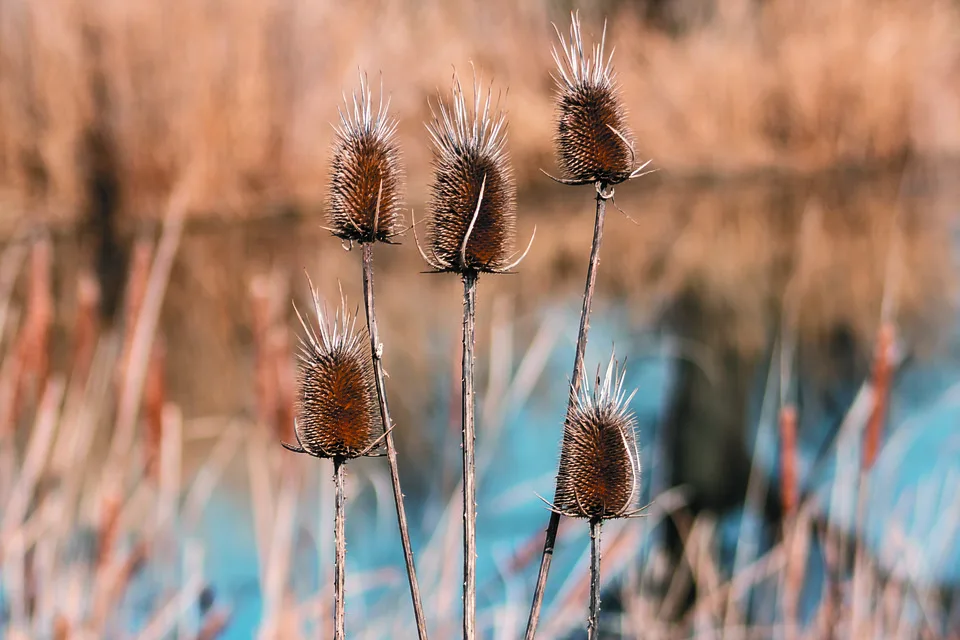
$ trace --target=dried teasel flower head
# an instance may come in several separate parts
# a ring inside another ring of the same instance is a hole
[[[623,386],[625,371],[612,356],[604,374],[598,369],[595,385],[591,391],[586,378],[578,391],[565,422],[555,498],[555,503],[551,507],[563,515],[596,520],[627,517],[636,512],[634,508],[639,492],[640,464],[636,435],[636,419],[628,407],[634,393],[626,396]]]
[[[340,124],[336,126],[328,201],[328,214],[331,233],[347,242],[387,242],[401,234],[403,224],[400,210],[402,203],[402,172],[399,149],[396,139],[397,121],[388,115],[389,99],[384,104],[382,84],[376,111],[366,76],[361,73],[359,90],[353,93],[351,101],[344,95],[344,106],[339,110]]]
[[[421,249],[421,255],[435,271],[463,272],[503,272],[517,265],[523,257],[511,263],[515,237],[516,189],[512,170],[505,147],[506,116],[492,101],[492,88],[483,93],[478,80],[474,78],[472,106],[468,102],[456,72],[453,79],[452,100],[448,105],[440,99],[427,128],[434,146],[433,160],[434,174],[431,188],[427,229],[427,243],[431,256]]]
[[[571,17],[570,38],[569,43],[554,24],[560,47],[553,47],[553,57],[557,66],[557,73],[554,77],[557,87],[557,126],[555,142],[561,176],[558,181],[570,184],[604,183],[614,185],[638,175],[643,168],[634,169],[635,156],[631,136],[626,124],[626,113],[612,67],[612,52],[605,58],[606,22],[600,42],[588,52],[584,50],[579,17],[575,12]]]
[[[296,310],[305,334],[301,337],[298,358],[298,397],[295,431],[299,447],[283,444],[287,449],[323,458],[354,458],[370,454],[382,438],[382,425],[379,413],[372,359],[368,350],[365,330],[357,325],[358,310],[350,313],[342,296],[338,310],[332,315],[321,306],[318,293],[310,282],[312,298],[317,317],[316,328]]]

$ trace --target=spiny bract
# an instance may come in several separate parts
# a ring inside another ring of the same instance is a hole
[[[625,371],[618,369],[612,356],[602,379],[598,370],[595,387],[591,391],[586,379],[578,392],[565,422],[554,507],[562,515],[600,520],[627,516],[635,502],[639,491],[640,464],[636,438],[636,420],[629,408],[629,403],[633,396],[625,397],[623,386]]]
[[[389,100],[384,104],[381,86],[379,107],[374,114],[371,93],[364,75],[361,74],[359,94],[355,92],[352,97],[352,107],[344,95],[344,108],[340,111],[340,125],[335,128],[335,135],[328,202],[329,220],[333,234],[347,241],[368,242],[388,242],[402,231],[402,176],[399,148],[396,141],[397,121],[387,115]]]
[[[484,97],[475,81],[473,109],[469,111],[459,79],[454,75],[452,103],[449,107],[441,102],[427,128],[434,144],[434,178],[431,186],[430,215],[427,228],[427,238],[432,257],[427,257],[428,262],[438,271],[470,272],[497,272],[508,268],[515,237],[515,185],[505,146],[505,114],[491,106],[491,90]]]
[[[344,299],[334,317],[322,311],[317,292],[310,284],[320,334],[297,313],[305,332],[305,337],[301,337],[298,358],[298,402],[295,432],[301,449],[312,456],[327,458],[352,458],[368,454],[376,444],[382,433],[372,359],[365,342],[366,331],[357,327],[357,313],[348,314]]]
[[[600,43],[595,45],[588,55],[584,50],[578,14],[572,14],[569,44],[555,27],[562,53],[554,46],[553,57],[557,66],[558,76],[554,76],[558,89],[557,102],[557,126],[555,141],[560,169],[564,180],[580,183],[601,182],[616,184],[630,178],[634,156],[626,121],[626,114],[612,68],[612,53],[604,60],[606,23]]]

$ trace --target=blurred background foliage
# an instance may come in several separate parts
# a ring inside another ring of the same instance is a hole
[[[953,636],[960,627],[958,519],[954,488],[959,477],[956,387],[960,372],[956,290],[960,162],[960,8],[950,0],[730,0],[571,1],[309,0],[0,0],[0,398],[0,498],[9,517],[2,525],[0,627],[35,638],[58,629],[99,629],[107,638],[144,625],[180,593],[190,595],[179,637],[200,637],[210,611],[231,612],[225,637],[296,637],[325,622],[330,556],[328,467],[284,455],[275,441],[288,438],[295,321],[289,299],[305,300],[304,268],[324,294],[360,300],[359,260],[320,228],[336,109],[363,69],[381,83],[399,123],[410,209],[423,211],[431,160],[424,123],[439,89],[471,65],[501,93],[509,120],[508,145],[519,182],[519,237],[539,231],[519,275],[485,280],[479,305],[481,603],[486,637],[516,638],[523,623],[546,514],[533,493],[550,494],[590,237],[591,192],[555,186],[539,172],[553,168],[552,20],[564,31],[570,10],[580,9],[588,40],[606,31],[641,159],[652,158],[658,173],[619,187],[608,220],[588,360],[591,370],[615,343],[628,362],[643,443],[645,499],[662,498],[653,516],[612,532],[607,628],[611,637],[641,637],[782,623],[782,558],[805,530],[803,612],[813,638],[843,615],[823,604],[852,602],[835,577],[856,554],[870,597],[870,627],[884,637]],[[427,275],[410,239],[377,252],[380,322],[404,480],[435,637],[454,637],[457,627],[457,542],[459,298],[456,280]],[[360,637],[407,637],[411,622],[383,469],[370,460],[358,467],[351,497],[348,626]],[[542,637],[575,637],[582,619],[585,531],[562,529]],[[801,527],[783,511],[780,408],[796,407]],[[886,393],[885,445],[873,469],[860,464],[858,436]],[[84,541],[115,551],[116,572],[139,558],[129,589],[110,591],[110,559],[75,558]],[[877,388],[877,335],[894,328],[898,367],[891,384]],[[136,433],[121,479],[100,474],[119,433]],[[57,526],[26,526],[45,503],[61,510]],[[74,592],[92,579],[97,596],[87,603]],[[860,507],[849,496],[868,485],[878,487]]]

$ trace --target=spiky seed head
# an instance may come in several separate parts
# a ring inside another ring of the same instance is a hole
[[[628,407],[633,394],[627,397],[624,391],[624,372],[612,357],[602,377],[599,369],[592,391],[586,379],[580,387],[565,422],[554,507],[561,513],[568,516],[601,520],[626,516],[634,505],[639,493],[640,464],[636,436],[636,419]]]
[[[612,67],[612,53],[605,59],[606,22],[600,43],[595,44],[589,53],[584,50],[579,17],[576,13],[571,16],[570,38],[569,43],[555,26],[561,49],[553,47],[553,57],[557,66],[557,73],[554,77],[558,89],[556,101],[557,123],[555,142],[559,165],[564,179],[575,182],[604,182],[618,185],[630,176],[634,157],[630,132],[627,127],[626,114]]]
[[[483,94],[475,77],[473,104],[470,108],[456,73],[453,80],[452,101],[447,105],[440,99],[427,128],[434,145],[433,162],[434,172],[430,196],[427,241],[433,256],[428,259],[438,271],[467,272],[498,272],[508,267],[515,241],[516,191],[512,170],[505,147],[505,115],[492,101],[492,89]]]
[[[372,359],[366,344],[366,331],[357,325],[357,311],[349,313],[343,298],[336,313],[331,315],[321,307],[318,294],[311,284],[312,299],[317,319],[316,326],[308,322],[297,312],[304,330],[298,356],[298,401],[295,431],[300,446],[305,452],[317,457],[353,458],[370,453],[382,432]]]
[[[384,104],[382,86],[376,112],[365,74],[361,74],[359,91],[353,93],[351,101],[344,96],[344,106],[339,110],[340,124],[336,126],[328,201],[328,215],[332,233],[344,240],[361,242],[386,242],[401,233],[403,223],[400,211],[402,204],[402,173],[399,148],[396,139],[397,121],[388,115],[389,99]]]

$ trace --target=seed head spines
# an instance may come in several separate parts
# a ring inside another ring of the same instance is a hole
[[[365,75],[360,74],[360,89],[352,94],[352,100],[345,95],[343,108],[338,107],[340,122],[334,127],[335,133],[328,200],[328,215],[331,233],[348,242],[388,242],[402,233],[402,173],[399,148],[396,139],[397,121],[388,114],[390,99],[384,100],[382,84],[376,112],[373,108],[372,94]]]
[[[317,316],[316,328],[295,309],[304,330],[298,354],[298,401],[295,431],[300,448],[288,447],[321,458],[352,458],[368,455],[383,437],[371,355],[366,348],[365,329],[357,326],[358,309],[349,313],[343,295],[336,313],[332,315],[321,306],[318,293],[310,282],[313,305]]]
[[[625,371],[612,356],[603,376],[599,370],[592,390],[586,378],[576,394],[565,423],[555,499],[553,509],[566,516],[601,520],[630,516],[639,494],[640,461],[636,435],[636,420],[628,406],[635,392],[627,396],[624,387]]]
[[[421,249],[422,256],[436,271],[471,272],[501,272],[510,268],[515,237],[516,187],[506,148],[506,116],[493,101],[492,88],[482,91],[475,77],[474,98],[470,109],[458,76],[454,74],[451,103],[447,104],[441,98],[432,110],[433,118],[426,126],[434,147],[434,178],[432,184],[426,235],[429,255]]]
[[[569,43],[554,24],[559,42],[559,49],[555,46],[552,51],[558,74],[553,76],[557,86],[557,129],[555,138],[558,160],[562,175],[558,181],[570,184],[605,183],[612,186],[640,174],[633,167],[635,156],[626,117],[612,65],[613,50],[605,57],[606,22],[599,43],[595,44],[589,53],[584,50],[579,16],[575,12],[571,16],[570,38]]]

